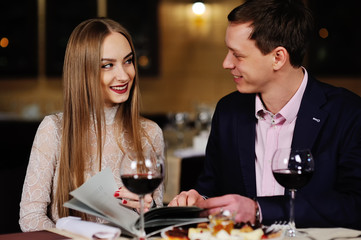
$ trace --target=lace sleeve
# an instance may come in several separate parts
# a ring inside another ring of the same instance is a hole
[[[160,127],[155,123],[149,120],[148,119],[145,123],[145,129],[152,142],[153,147],[154,147],[157,154],[159,157],[160,155],[163,160],[165,159],[164,147],[164,142],[163,133]],[[157,206],[158,207],[163,206],[163,199],[164,187],[163,183],[154,191],[153,196],[153,198]]]
[[[59,150],[58,148],[60,139],[59,132],[59,123],[58,119],[55,115],[44,117],[44,119],[39,126],[39,127],[35,136],[31,151],[30,158],[24,183],[20,207],[20,219],[19,221],[22,231],[32,231],[45,229],[55,227],[54,222],[49,218],[48,213],[49,205],[51,201],[51,195],[53,187],[53,181],[57,158]]]

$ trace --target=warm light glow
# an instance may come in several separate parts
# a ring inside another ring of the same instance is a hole
[[[206,9],[205,4],[201,2],[195,2],[192,7],[193,12],[197,15],[200,15],[204,14],[204,13]]]
[[[8,46],[9,42],[8,38],[4,37],[0,40],[0,45],[2,48],[6,48]]]
[[[140,56],[138,60],[138,64],[143,67],[147,67],[148,66],[150,61],[148,57],[144,55]]]
[[[319,31],[319,35],[320,37],[325,39],[326,38],[329,36],[328,30],[325,28],[321,28]]]

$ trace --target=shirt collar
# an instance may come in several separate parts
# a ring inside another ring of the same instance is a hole
[[[297,91],[287,104],[279,111],[279,114],[280,114],[285,118],[287,122],[292,122],[297,116],[297,115],[302,99],[307,83],[308,79],[308,75],[307,71],[303,66],[302,68],[304,72],[304,77],[300,86]],[[265,114],[270,112],[266,110],[260,97],[259,94],[256,94],[256,97],[255,102],[256,100],[255,108],[256,118],[259,119],[264,119]]]

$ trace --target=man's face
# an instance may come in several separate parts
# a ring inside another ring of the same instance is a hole
[[[231,22],[228,26],[226,31],[225,42],[228,49],[228,52],[223,62],[223,66],[225,69],[229,69],[234,79],[238,91],[244,93],[262,93],[268,89],[271,82],[273,70],[274,58],[272,53],[265,55],[256,47],[256,42],[248,38],[252,32],[252,28],[249,23],[236,24]]]

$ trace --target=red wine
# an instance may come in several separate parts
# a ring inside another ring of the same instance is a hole
[[[151,175],[145,174],[129,174],[127,175],[122,175],[121,178],[124,185],[128,190],[139,195],[143,195],[146,194],[153,192],[160,184],[162,182],[162,178],[158,176],[159,177],[155,177]]]
[[[297,171],[286,169],[278,169],[280,170],[275,170],[274,169],[273,174],[278,183],[284,187],[288,189],[299,189],[307,184],[311,178],[313,174],[313,171],[309,172],[301,171],[299,174]]]

